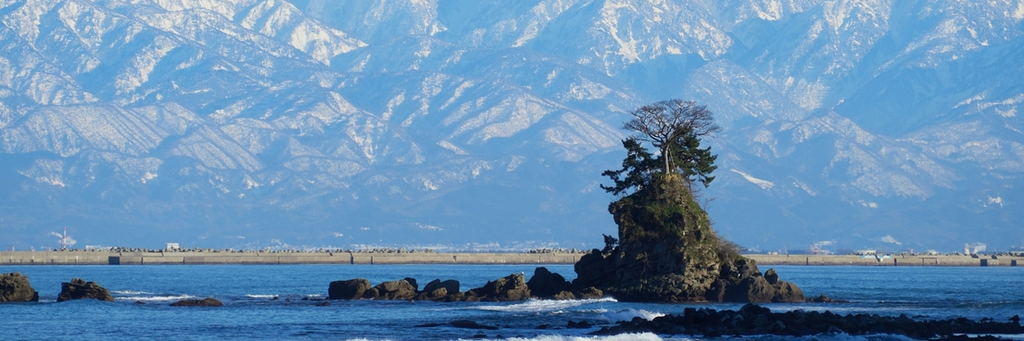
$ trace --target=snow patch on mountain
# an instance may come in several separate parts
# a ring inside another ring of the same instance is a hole
[[[735,169],[731,169],[731,171],[740,175],[746,180],[756,185],[764,190],[769,190],[775,186],[773,182],[757,178],[750,175],[741,171]]]

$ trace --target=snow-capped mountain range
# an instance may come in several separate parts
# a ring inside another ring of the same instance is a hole
[[[1023,1],[852,1],[784,0],[722,1],[570,0],[488,1],[426,0],[327,1],[319,0],[0,0],[0,244],[19,249],[54,245],[50,232],[66,227],[80,245],[160,246],[164,241],[203,247],[320,247],[406,246],[493,249],[597,247],[616,228],[605,208],[614,198],[600,190],[602,170],[617,168],[624,154],[619,141],[629,133],[619,129],[629,110],[659,100],[679,98],[707,104],[724,130],[710,142],[718,156],[717,180],[702,193],[719,233],[742,245],[763,250],[791,250],[808,248],[958,251],[964,243],[1004,250],[1023,242],[1024,124],[1017,114],[1024,101],[1024,11]]]

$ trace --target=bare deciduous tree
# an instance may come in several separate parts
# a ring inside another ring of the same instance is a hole
[[[624,124],[624,128],[639,133],[638,139],[652,143],[654,147],[659,149],[664,160],[664,174],[670,173],[676,160],[672,160],[672,154],[670,150],[675,143],[682,140],[688,135],[698,139],[718,132],[722,129],[714,122],[712,113],[703,105],[697,105],[696,102],[674,99],[647,105],[630,112],[634,118]]]

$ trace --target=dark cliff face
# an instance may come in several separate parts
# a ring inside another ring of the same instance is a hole
[[[714,301],[755,302],[803,300],[802,294],[776,299],[780,289],[799,292],[795,285],[781,281],[770,283],[764,279],[754,262],[741,256],[728,242],[719,239],[711,228],[710,220],[679,175],[672,174],[654,178],[649,186],[610,204],[609,209],[619,227],[619,245],[608,252],[594,251],[581,259],[575,266],[578,275],[574,285],[578,288],[592,286],[606,291],[618,299],[630,301],[693,302]]]
[[[614,294],[630,296],[638,300],[677,301],[701,301],[706,291],[719,275],[718,239],[710,227],[708,216],[695,200],[679,175],[671,174],[654,181],[647,187],[610,205],[609,209],[619,227],[619,246],[614,253],[616,260],[616,277]]]

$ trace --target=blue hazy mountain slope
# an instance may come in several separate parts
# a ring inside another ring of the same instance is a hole
[[[621,125],[633,107],[668,98],[692,99],[708,105],[724,129],[711,143],[718,157],[717,181],[702,192],[718,231],[740,244],[765,250],[810,248],[812,244],[830,249],[959,250],[965,243],[1005,250],[1023,238],[1020,188],[1024,171],[1024,123],[1017,114],[1023,103],[1024,6],[1020,2],[926,1],[788,1],[656,2],[621,0],[446,1],[206,0],[31,0],[0,2],[0,229],[0,243],[20,249],[56,245],[50,233],[66,226],[79,245],[161,245],[164,241],[211,247],[354,247],[372,245],[505,249],[543,247],[591,248],[614,231],[599,173],[621,163]]]

